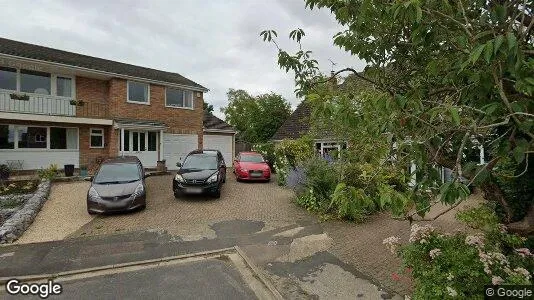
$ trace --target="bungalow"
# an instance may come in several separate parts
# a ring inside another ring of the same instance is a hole
[[[26,43],[0,38],[0,164],[6,164],[14,169],[29,170],[44,168],[51,164],[64,165],[87,166],[102,158],[123,155],[137,156],[146,168],[155,167],[158,160],[166,160],[169,168],[176,168],[176,163],[190,151],[207,146],[220,149],[224,153],[233,153],[233,131],[232,127],[212,128],[212,123],[207,123],[203,110],[203,96],[208,89],[182,75]]]

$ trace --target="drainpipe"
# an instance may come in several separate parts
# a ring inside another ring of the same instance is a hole
[[[120,131],[120,150],[121,156],[124,156],[124,128],[121,128]]]

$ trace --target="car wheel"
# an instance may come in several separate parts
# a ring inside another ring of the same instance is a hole
[[[94,215],[97,213],[93,212],[95,211],[87,210],[88,214],[90,215]]]
[[[181,197],[181,194],[177,192],[174,192],[174,197],[177,199]]]
[[[226,181],[226,176],[225,176],[222,181],[224,184]]]
[[[216,198],[220,198],[221,194],[221,190],[219,189],[212,195]]]
[[[141,211],[146,209],[146,204],[141,206],[140,205],[140,209]]]

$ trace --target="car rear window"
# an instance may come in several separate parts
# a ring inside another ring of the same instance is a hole
[[[240,161],[245,162],[251,162],[260,163],[265,161],[261,155],[253,154],[241,154],[240,159]]]
[[[141,176],[139,168],[137,164],[129,163],[117,163],[115,164],[103,164],[100,168],[97,174],[94,179],[94,182],[102,184],[105,183],[121,183],[135,181],[140,180]]]

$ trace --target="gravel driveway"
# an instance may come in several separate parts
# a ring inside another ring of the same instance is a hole
[[[71,236],[97,235],[118,232],[142,230],[164,230],[174,235],[178,235],[183,239],[195,240],[205,238],[215,238],[215,233],[209,226],[216,222],[238,219],[243,220],[260,220],[266,223],[263,231],[295,223],[300,218],[310,218],[309,214],[291,202],[292,191],[278,187],[273,179],[270,183],[238,183],[232,174],[228,174],[227,180],[223,187],[220,199],[203,196],[193,196],[176,199],[172,192],[172,175],[147,177],[147,205],[146,210],[124,214],[119,214],[98,216]]]
[[[19,244],[41,242],[56,240],[60,240],[73,233],[85,224],[91,221],[94,218],[88,214],[86,210],[86,194],[89,187],[90,183],[85,181],[80,182],[62,183],[56,183],[52,184],[49,198],[45,203],[32,224],[22,236],[15,243]]]

